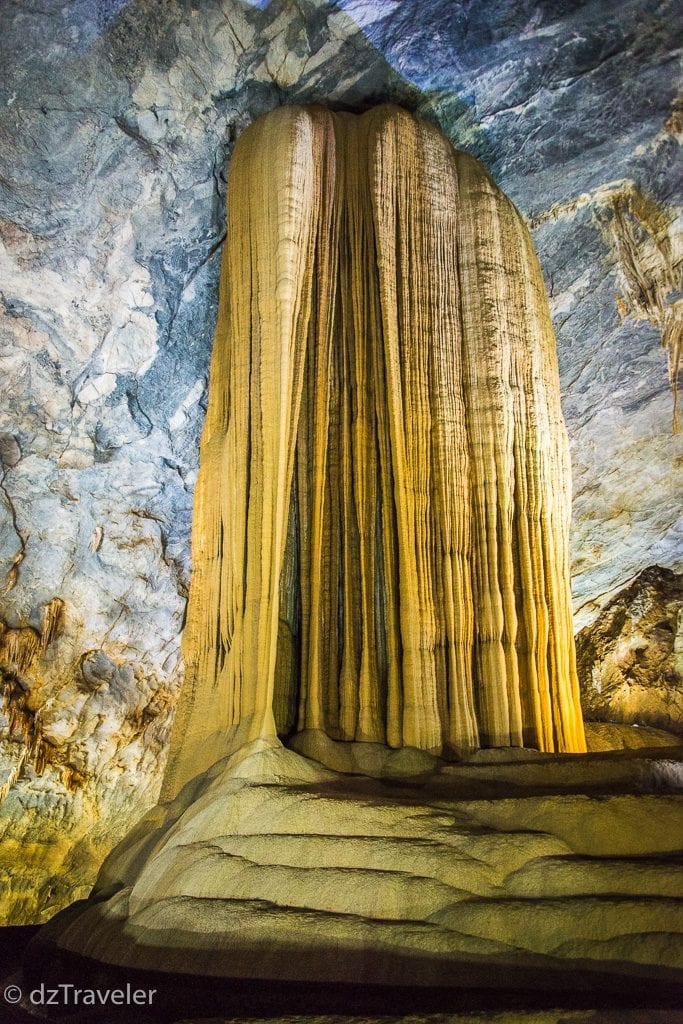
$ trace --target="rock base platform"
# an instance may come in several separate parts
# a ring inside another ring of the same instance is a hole
[[[157,978],[167,999],[195,998],[208,979],[224,1009],[226,998],[256,1014],[278,1006],[282,1012],[393,1012],[398,1000],[404,1012],[492,1006],[674,1006],[682,996],[683,868],[679,847],[683,833],[683,750],[665,746],[573,756],[548,756],[529,751],[486,752],[467,763],[426,765],[423,757],[375,758],[375,776],[354,774],[353,756],[337,771],[280,745],[260,742],[238,750],[188,785],[174,802],[151,810],[104,864],[92,896],[59,914],[31,941],[24,970],[32,984],[50,977]],[[329,762],[339,755],[313,735],[303,745]]]

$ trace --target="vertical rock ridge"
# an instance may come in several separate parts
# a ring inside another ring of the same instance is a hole
[[[571,619],[568,555],[570,477],[553,334],[540,269],[523,220],[475,160],[454,150],[436,130],[397,108],[384,105],[360,117],[315,108],[281,107],[247,129],[234,151],[228,194],[229,223],[193,533],[194,568],[183,648],[187,671],[165,782],[166,796],[223,754],[229,737],[246,740],[304,729],[324,731],[333,737],[452,752],[482,745],[532,745],[548,751],[584,751]]]

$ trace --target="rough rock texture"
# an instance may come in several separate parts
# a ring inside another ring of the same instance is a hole
[[[228,229],[193,523],[194,564],[183,647],[186,670],[162,793],[168,797],[219,758],[236,729],[243,741],[313,728],[334,737],[459,754],[480,747],[530,746],[545,751],[584,752],[569,586],[570,475],[566,433],[561,415],[555,342],[539,267],[524,223],[478,162],[458,151],[432,126],[387,103],[359,116],[291,105],[260,117],[240,138],[231,161],[228,196]]]
[[[643,572],[609,604],[592,626],[584,628],[577,636],[577,654],[582,690],[582,701],[587,717],[594,720],[651,726],[680,733],[683,729],[683,577],[665,569],[654,567]]]
[[[443,767],[418,785],[410,775],[390,784],[356,776],[342,776],[277,745],[260,740],[237,751],[186,786],[175,802],[153,809],[104,863],[91,900],[71,907],[42,930],[37,940],[113,965],[214,976],[364,983],[473,986],[484,969],[489,987],[508,986],[512,970],[544,989],[590,984],[591,973],[606,967],[624,983],[635,976],[643,983],[682,979],[679,836],[683,821],[681,760],[667,756],[584,755]]]
[[[0,770],[9,790],[0,810],[0,913],[5,920],[37,920],[88,888],[106,846],[157,796],[179,674],[179,640],[188,581],[190,512],[216,307],[216,282],[224,230],[224,178],[234,139],[257,115],[282,103],[323,100],[354,107],[391,99],[434,120],[457,146],[479,157],[530,223],[551,298],[573,465],[573,584],[578,628],[592,620],[605,600],[649,564],[680,568],[680,472],[662,334],[675,358],[671,286],[679,256],[675,161],[682,115],[676,103],[675,47],[681,7],[672,0],[597,0],[579,4],[435,0],[243,3],[238,0],[130,0],[11,0],[0,5],[0,299],[0,577],[9,589],[1,597],[4,709],[0,724]],[[58,632],[43,629],[56,607],[62,608]]]

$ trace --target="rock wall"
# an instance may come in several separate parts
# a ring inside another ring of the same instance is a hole
[[[644,571],[611,601],[593,624],[581,630],[576,639],[578,665],[581,681],[582,703],[586,717],[591,720],[634,724],[653,727],[679,733],[683,731],[683,576],[659,567],[653,567]]]
[[[680,257],[680,198],[674,166],[682,126],[674,79],[677,6],[674,2],[474,3],[288,0],[254,4],[232,0],[106,0],[28,0],[0,5],[4,77],[0,86],[0,581],[0,652],[4,698],[0,730],[1,915],[14,922],[43,918],[89,887],[102,854],[157,795],[179,678],[179,644],[188,582],[191,505],[216,310],[218,265],[224,233],[224,177],[235,137],[258,115],[282,103],[322,101],[355,109],[382,100],[394,100],[438,124],[456,145],[480,158],[531,225],[553,308],[574,474],[573,565],[577,628],[589,624],[609,597],[650,564],[680,569],[679,472],[667,362],[673,375],[680,344],[679,307],[673,302]]]

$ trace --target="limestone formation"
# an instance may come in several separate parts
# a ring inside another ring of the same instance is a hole
[[[251,980],[265,988],[276,980],[340,983],[505,988],[533,987],[535,991],[592,992],[602,1006],[621,993],[681,980],[680,860],[678,852],[682,815],[680,765],[666,750],[646,758],[604,754],[575,757],[535,754],[520,758],[440,767],[418,783],[412,770],[381,782],[327,770],[270,739],[244,746],[185,787],[174,801],[151,810],[104,864],[91,899],[67,909],[42,930],[28,960],[33,972],[63,971],[59,957],[65,952],[90,958],[74,968],[80,978],[98,962],[132,972],[141,968],[181,974],[186,991],[188,974]]]
[[[281,104],[325,102],[347,110],[390,99],[436,124],[455,144],[481,159],[530,225],[547,285],[558,344],[562,398],[573,461],[572,584],[577,630],[595,621],[606,602],[648,565],[683,569],[679,518],[683,470],[660,343],[666,314],[677,294],[666,284],[680,251],[680,104],[676,103],[677,36],[670,6],[635,0],[601,0],[601,4],[510,3],[506,0],[368,2],[364,0],[164,3],[150,0],[0,3],[0,279],[0,617],[10,630],[40,631],[42,610],[55,598],[64,602],[64,630],[6,690],[0,711],[0,783],[9,791],[0,805],[0,917],[4,923],[38,922],[90,890],[103,856],[157,798],[167,752],[167,735],[183,670],[179,650],[190,571],[190,525],[225,224],[224,183],[236,137],[261,113]],[[101,652],[117,668],[111,682],[90,662],[90,652]],[[657,217],[642,218],[644,201]]]
[[[438,130],[387,104],[360,116],[292,106],[273,111],[248,128],[236,146],[231,166],[221,300],[195,501],[194,563],[184,647],[187,674],[172,741],[165,793],[169,794],[221,756],[234,732],[244,741],[300,730],[323,730],[333,737],[443,752],[512,745],[564,751],[585,750],[574,658],[568,563],[570,473],[553,335],[540,270],[523,220],[474,159],[456,151]]]
[[[616,300],[621,315],[649,321],[661,330],[661,345],[666,351],[668,374],[673,396],[673,431],[678,431],[678,383],[683,345],[683,301],[678,297],[683,266],[683,246],[675,212],[660,207],[631,184],[611,195],[607,209],[599,211],[599,218],[619,258],[619,274],[622,292]]]
[[[679,734],[683,729],[683,576],[655,566],[640,574],[632,583],[607,604],[600,618],[592,625],[581,630],[576,639],[578,668],[582,695],[582,704],[586,717],[597,721],[627,724],[661,729]]]

